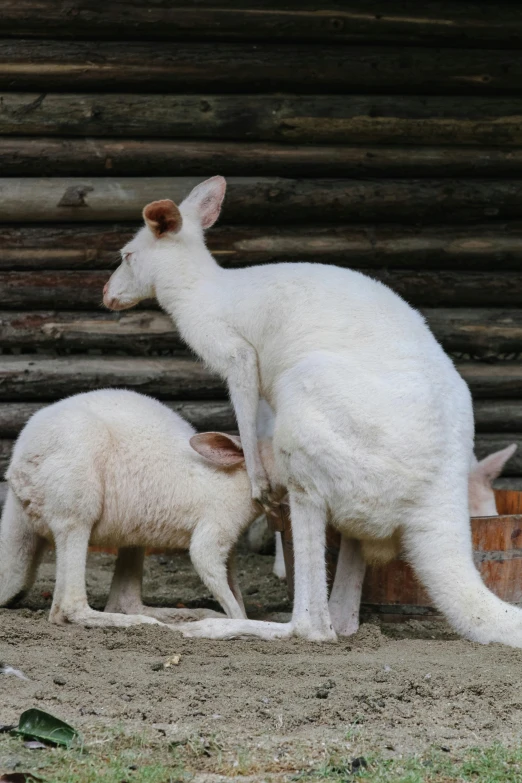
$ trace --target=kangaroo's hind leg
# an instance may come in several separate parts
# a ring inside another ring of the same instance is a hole
[[[342,636],[348,636],[354,634],[359,629],[359,615],[362,589],[366,567],[365,561],[363,556],[360,541],[348,538],[343,535],[341,539],[341,544],[335,577],[329,601],[329,612],[335,632]]]
[[[143,604],[142,593],[143,570],[145,550],[140,547],[123,547],[119,550],[105,613],[118,613],[126,615],[141,615],[151,617],[168,624],[193,620],[198,620],[210,617],[224,617],[224,615],[208,609],[202,609],[150,607]]]
[[[88,605],[85,581],[86,562],[90,533],[90,528],[79,524],[77,520],[55,520],[53,524],[56,548],[56,584],[50,616],[51,621],[59,624],[72,623],[90,627],[101,626],[111,626],[126,627],[139,624],[152,624],[159,623],[156,619],[142,615],[128,615],[105,613],[94,610]]]

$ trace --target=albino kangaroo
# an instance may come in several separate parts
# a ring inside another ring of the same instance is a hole
[[[156,609],[144,607],[140,596],[144,546],[178,549],[188,548],[196,571],[232,619],[246,617],[231,556],[235,543],[259,510],[252,499],[239,438],[218,433],[197,434],[187,422],[159,402],[131,391],[105,390],[73,396],[41,410],[30,419],[17,440],[7,474],[9,488],[0,526],[0,607],[11,602],[32,585],[41,556],[49,540],[56,544],[57,577],[50,617],[52,622],[126,626],[141,623],[222,616],[213,611],[185,609]],[[88,542],[98,546],[121,547],[106,613],[89,608],[84,580]],[[264,464],[273,479],[270,443],[263,444]]]
[[[221,269],[205,246],[203,232],[217,220],[225,192],[225,179],[217,176],[197,186],[179,208],[170,200],[157,201],[144,208],[145,225],[122,250],[122,262],[104,289],[104,303],[113,309],[125,309],[154,294],[176,324],[187,344],[227,382],[237,418],[254,498],[263,498],[269,486],[256,443],[256,417],[260,393],[275,411],[274,454],[282,484],[288,488],[294,533],[295,595],[292,621],[283,624],[244,620],[203,620],[185,628],[185,635],[219,637],[256,636],[269,639],[298,635],[309,640],[336,640],[328,608],[324,548],[327,519],[340,530],[346,541],[354,538],[375,548],[384,540],[399,539],[406,555],[434,603],[461,634],[476,641],[522,646],[522,611],[499,600],[485,587],[473,562],[468,505],[468,478],[473,458],[473,415],[469,390],[427,327],[424,319],[389,288],[359,273],[345,269],[307,263],[278,264],[231,270]]]
[[[480,461],[473,455],[468,487],[469,512],[471,517],[480,516],[496,516],[497,512],[493,482],[500,476],[505,465],[515,452],[517,448],[516,443],[489,455]],[[272,440],[273,436],[275,419],[273,411],[264,399],[260,399],[257,418],[257,435],[260,440]],[[281,533],[275,533],[275,555],[273,573],[280,579],[286,579],[286,572]],[[334,620],[334,628],[339,633],[339,629]]]

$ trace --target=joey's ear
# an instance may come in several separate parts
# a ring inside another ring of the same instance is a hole
[[[214,464],[224,467],[228,467],[240,464],[244,462],[244,455],[239,437],[217,432],[207,432],[194,435],[190,440],[190,444],[194,450],[206,459]]]
[[[153,234],[158,238],[168,233],[177,233],[181,229],[182,223],[182,217],[178,208],[172,200],[168,199],[164,199],[150,203],[143,209],[143,217],[146,224]]]
[[[203,229],[210,228],[218,219],[226,190],[226,180],[221,176],[215,176],[196,186],[184,201],[182,205],[186,204],[196,209]]]
[[[517,448],[517,444],[511,444],[511,445],[499,451],[492,453],[476,464],[471,471],[472,475],[480,479],[485,483],[490,483],[499,477],[506,463],[513,455]]]

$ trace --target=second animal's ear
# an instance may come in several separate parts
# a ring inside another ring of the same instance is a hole
[[[517,449],[517,444],[511,444],[511,445],[499,451],[492,453],[477,463],[472,469],[471,474],[480,479],[486,484],[490,484],[499,477],[506,463],[513,455]]]
[[[143,217],[145,222],[148,227],[157,238],[169,233],[176,233],[180,231],[182,224],[182,217],[176,204],[170,198],[149,203],[143,210]]]
[[[206,459],[214,464],[224,467],[229,467],[240,464],[244,462],[244,456],[240,438],[235,436],[217,432],[207,432],[194,435],[190,440],[190,444],[194,450]]]
[[[218,219],[226,190],[226,181],[224,177],[220,176],[215,176],[196,186],[184,201],[183,204],[196,209],[202,228],[205,229],[210,228]]]

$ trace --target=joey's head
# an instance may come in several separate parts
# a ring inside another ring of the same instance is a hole
[[[517,448],[516,443],[489,455],[480,461],[476,461],[470,471],[468,487],[470,516],[497,516],[497,511],[493,483],[500,475],[506,463],[512,456]]]
[[[198,265],[213,262],[205,248],[204,231],[212,226],[218,219],[226,190],[226,180],[217,175],[196,186],[178,207],[171,199],[164,199],[150,203],[143,210],[144,225],[133,238],[121,251],[122,261],[105,286],[103,292],[103,304],[111,310],[122,310],[132,307],[141,301],[155,296],[163,281],[167,279],[172,287],[182,287],[187,280],[192,279]]]

